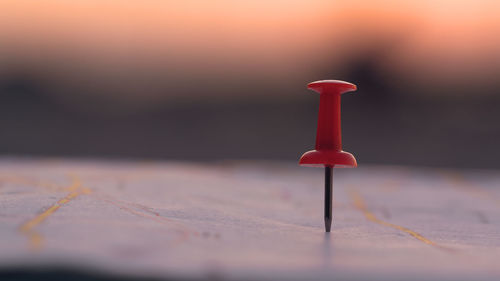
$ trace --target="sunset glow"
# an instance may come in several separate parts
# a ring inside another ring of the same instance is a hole
[[[126,76],[121,69],[128,68],[140,69],[175,68],[169,79],[175,80],[187,76],[229,77],[233,75],[248,75],[271,83],[277,79],[293,78],[300,74],[311,72],[314,65],[331,64],[333,69],[337,69],[358,54],[383,49],[378,60],[385,71],[414,76],[418,79],[443,83],[448,80],[465,79],[487,83],[500,67],[500,21],[499,17],[500,5],[498,1],[343,1],[156,1],[73,1],[51,0],[44,1],[2,0],[0,4],[0,59],[7,65],[31,64],[42,69],[46,61],[56,62],[49,71],[63,76],[67,64],[89,75],[110,75],[109,79]]]

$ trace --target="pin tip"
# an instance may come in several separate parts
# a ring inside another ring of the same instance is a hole
[[[330,232],[331,230],[331,220],[325,219],[325,228],[326,232]]]

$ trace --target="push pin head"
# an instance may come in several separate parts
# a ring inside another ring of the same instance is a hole
[[[342,151],[341,134],[340,96],[344,93],[356,90],[356,85],[346,82],[338,80],[323,80],[309,83],[307,88],[320,93],[320,101],[317,132],[315,150],[309,151],[302,155],[299,162],[300,165],[311,166],[342,167],[357,167],[356,160],[352,154]]]

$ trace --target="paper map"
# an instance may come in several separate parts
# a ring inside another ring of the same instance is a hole
[[[410,280],[435,279],[454,280],[500,280],[500,175],[497,171],[418,168],[387,166],[363,166],[356,169],[334,169],[334,197],[332,234],[325,234],[323,219],[323,169],[298,167],[296,163],[238,162],[205,163],[90,161],[51,159],[5,159],[0,161],[0,271],[12,268],[48,268],[56,266],[135,277],[246,280]]]

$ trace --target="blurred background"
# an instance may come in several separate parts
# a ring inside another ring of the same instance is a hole
[[[500,168],[500,51],[500,2],[495,0],[473,1],[332,1],[314,0],[264,1],[198,0],[176,1],[126,1],[0,0],[0,156],[37,156],[210,161],[242,159],[297,161],[301,154],[314,146],[319,95],[305,89],[308,82],[325,79],[339,79],[358,84],[358,91],[343,96],[343,148],[355,154],[360,164],[391,164],[482,168]]]

